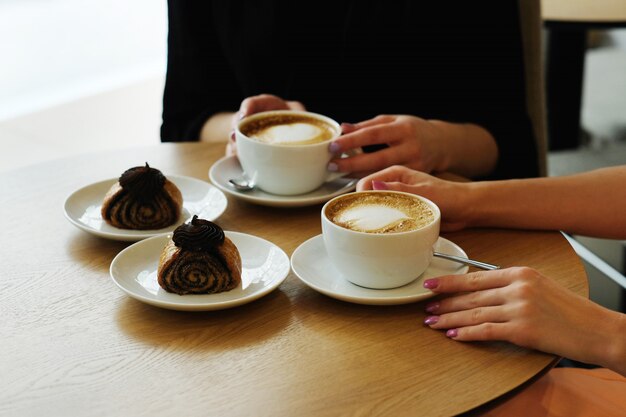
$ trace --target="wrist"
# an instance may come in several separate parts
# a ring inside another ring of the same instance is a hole
[[[488,214],[485,207],[485,203],[492,201],[492,197],[490,197],[490,184],[487,182],[471,182],[462,184],[459,191],[461,205],[463,208],[463,217],[465,220],[467,227],[481,227],[488,226],[485,218]]]
[[[625,376],[626,376],[626,315],[618,312],[612,312],[615,317],[611,320],[608,333],[606,336],[605,347],[600,364]]]
[[[494,169],[498,158],[498,147],[492,135],[481,126],[469,123],[455,123],[436,120],[426,120],[431,127],[431,138],[436,150],[435,167],[437,171],[449,171],[468,178],[472,178],[487,175]]]
[[[200,140],[206,142],[227,142],[232,130],[232,118],[235,113],[233,112],[222,112],[213,115],[205,121],[200,131]]]
[[[431,163],[431,168],[430,172],[450,172],[453,167],[453,154],[454,144],[450,139],[449,129],[450,129],[449,123],[437,120],[424,120],[428,130],[428,137],[431,143],[428,147],[428,152],[430,153]]]

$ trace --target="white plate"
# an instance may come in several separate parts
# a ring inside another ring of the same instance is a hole
[[[334,267],[329,260],[321,234],[302,243],[293,253],[291,259],[291,267],[298,278],[310,287],[321,293],[337,299],[359,304],[380,305],[391,305],[413,303],[436,295],[422,286],[424,279],[451,274],[462,274],[468,271],[469,267],[435,257],[425,272],[414,281],[404,286],[397,288],[382,290],[364,288],[351,283],[339,272]],[[467,258],[466,254],[459,246],[448,240],[440,237],[435,245],[435,251]]]
[[[209,177],[212,183],[223,191],[245,201],[261,205],[281,207],[297,207],[317,204],[325,202],[338,195],[355,190],[358,179],[340,178],[326,183],[317,189],[308,193],[294,196],[284,196],[268,193],[258,189],[247,191],[239,191],[233,188],[229,183],[229,179],[242,177],[243,173],[242,169],[236,156],[226,156],[215,162],[209,170]]]
[[[157,280],[157,268],[160,254],[167,241],[171,238],[171,234],[156,236],[136,243],[121,251],[113,260],[110,267],[110,274],[115,284],[130,296],[142,302],[167,309],[189,311],[218,310],[234,307],[251,302],[269,293],[280,285],[290,272],[289,258],[279,247],[268,241],[248,234],[226,231],[225,235],[232,240],[239,250],[242,260],[242,286],[232,290],[215,294],[194,294],[180,295],[167,292],[160,287]]]
[[[135,230],[121,229],[110,225],[103,220],[100,213],[103,199],[109,189],[119,178],[114,178],[91,184],[76,191],[67,198],[64,204],[64,212],[67,219],[78,228],[98,236],[115,240],[130,241],[135,241],[173,231],[177,226],[189,220],[195,214],[206,220],[215,220],[224,212],[227,206],[227,198],[219,189],[204,181],[189,177],[173,175],[165,176],[180,189],[183,197],[183,209],[178,222],[166,228],[155,230]]]

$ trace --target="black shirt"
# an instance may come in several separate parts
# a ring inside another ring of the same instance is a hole
[[[198,141],[201,126],[213,114],[220,111],[236,111],[244,97],[266,93],[302,102],[308,110],[324,114],[340,122],[359,122],[381,114],[409,114],[428,119],[475,123],[489,130],[498,143],[500,158],[492,178],[528,177],[538,175],[537,153],[526,105],[521,36],[517,1],[508,0],[467,2],[457,1],[335,1],[331,2],[169,0],[168,62],[161,133],[162,141]]]

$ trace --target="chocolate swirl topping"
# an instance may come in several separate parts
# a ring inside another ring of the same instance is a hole
[[[215,223],[203,219],[199,219],[197,215],[194,215],[191,222],[183,224],[175,229],[173,235],[173,240],[175,245],[183,249],[194,251],[206,251],[221,245],[224,241],[225,237],[223,229]]]
[[[145,167],[141,166],[131,168],[127,170],[120,176],[119,181],[121,187],[126,191],[140,197],[148,197],[153,195],[163,188],[166,180],[165,176],[157,169],[149,167],[147,161]]]

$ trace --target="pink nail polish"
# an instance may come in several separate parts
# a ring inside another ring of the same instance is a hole
[[[372,189],[375,190],[388,190],[389,188],[386,182],[374,180],[372,182]]]
[[[458,329],[450,329],[446,332],[446,336],[450,338],[454,338],[458,336]]]
[[[338,170],[338,165],[336,163],[330,162],[327,167],[328,171],[335,172],[339,171]]]
[[[434,279],[428,279],[424,281],[423,286],[425,288],[429,289],[433,289],[437,288],[439,284],[439,280],[436,278],[432,278]]]
[[[434,315],[432,316],[425,317],[424,324],[428,325],[432,325],[438,322],[439,320],[439,316]]]
[[[331,142],[329,145],[329,151],[332,153],[338,153],[340,150],[340,145],[335,142]]]
[[[429,313],[433,313],[437,311],[439,309],[440,305],[440,303],[438,302],[434,302],[426,305],[425,311]]]
[[[236,139],[235,131],[231,131],[230,136],[230,140],[234,142]]]

